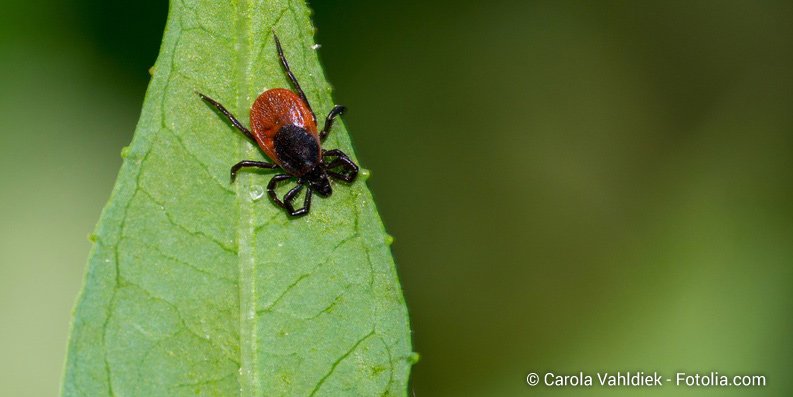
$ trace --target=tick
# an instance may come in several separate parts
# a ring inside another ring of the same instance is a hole
[[[340,149],[325,150],[320,146],[328,135],[335,119],[345,111],[345,106],[335,105],[325,119],[323,130],[318,132],[316,117],[297,79],[290,69],[278,37],[273,34],[279,60],[296,92],[283,88],[276,88],[265,91],[257,97],[250,110],[250,131],[237,120],[222,104],[203,94],[197,93],[204,101],[213,106],[229,120],[231,124],[257,145],[273,162],[246,160],[241,161],[231,167],[230,173],[232,184],[239,170],[245,168],[279,169],[284,171],[272,177],[267,186],[268,195],[277,205],[281,207],[291,216],[296,217],[309,214],[313,191],[324,198],[333,194],[329,177],[350,183],[354,181],[360,168]],[[279,182],[295,179],[297,184],[279,200],[275,190]],[[292,203],[303,188],[307,188],[302,208],[296,209]]]

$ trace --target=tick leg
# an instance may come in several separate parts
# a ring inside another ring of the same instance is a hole
[[[303,185],[299,183],[284,195],[283,201],[286,206],[291,207],[292,207],[292,202],[297,194],[303,189]],[[294,211],[295,210],[291,209],[290,212]]]
[[[276,194],[275,189],[277,186],[278,182],[289,179],[292,177],[286,174],[278,174],[273,176],[267,185],[267,189],[269,197],[273,201],[279,206],[286,209],[284,202],[279,199]]]
[[[279,39],[273,30],[273,35],[277,50],[278,55],[281,63],[285,71],[292,83],[295,89],[301,98],[305,103],[311,112],[315,123],[316,123],[316,117],[305,94],[300,85],[297,79],[291,70],[287,61],[284,55],[282,47]]]
[[[358,174],[345,174],[339,173],[332,171],[326,171],[327,175],[336,179],[342,180],[346,182],[350,183],[354,181],[357,175]]]
[[[304,200],[304,205],[302,208],[295,210],[292,204],[292,202],[299,192],[302,190],[303,186],[302,184],[298,184],[295,188],[291,189],[289,192],[285,194],[284,199],[285,208],[290,216],[296,217],[306,215],[310,210],[310,206],[311,202],[312,192],[311,187],[307,188],[306,194]]]
[[[354,181],[358,174],[359,168],[345,153],[338,149],[333,149],[324,152],[322,157],[335,157],[337,158],[327,164],[326,169],[329,176],[349,182]],[[340,166],[346,173],[339,173],[331,170]]]
[[[322,142],[326,138],[330,131],[332,127],[335,118],[342,114],[346,111],[346,107],[339,105],[335,105],[329,113],[326,118],[323,130],[319,134],[320,139]]]
[[[230,174],[232,183],[235,181],[237,173],[241,168],[253,167],[257,168],[272,169],[280,168],[277,164],[270,163],[257,161],[247,160],[243,160],[231,167]]]
[[[310,210],[311,201],[312,197],[312,189],[308,186],[304,200],[304,204],[303,208],[297,210],[291,213],[290,215],[295,217],[300,216],[302,216],[308,214]]]
[[[197,93],[202,99],[213,106],[225,116],[226,116],[231,123],[235,127],[243,133],[248,138],[255,143],[256,142],[251,132],[240,123],[225,107],[218,102],[207,96],[201,93]]]
[[[278,198],[275,190],[279,182],[292,178],[292,176],[285,174],[278,174],[273,177],[268,184],[267,188],[269,197],[279,206],[285,210],[289,215],[294,217],[306,215],[310,209],[312,190],[308,187],[304,201],[304,206],[296,211],[291,203],[303,187],[303,185],[299,184],[284,195],[284,199],[282,200]]]

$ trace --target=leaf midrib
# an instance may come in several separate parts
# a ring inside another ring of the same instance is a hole
[[[255,230],[251,205],[244,199],[243,183],[236,183],[235,189],[237,197],[239,219],[237,231],[239,267],[240,321],[240,396],[255,396],[260,394],[260,386],[258,380],[256,363],[257,341],[256,310],[255,306],[256,298],[256,265],[253,241]],[[237,74],[233,77],[238,81],[236,94],[238,114],[243,115],[245,110],[248,106],[247,93],[251,92],[250,65],[249,53],[252,34],[250,11],[251,4],[249,0],[238,0],[236,13],[237,47]],[[243,157],[248,158],[252,153],[252,147],[245,140],[239,139],[237,152]]]

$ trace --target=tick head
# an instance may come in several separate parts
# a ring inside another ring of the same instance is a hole
[[[323,197],[327,197],[332,194],[332,190],[329,179],[326,173],[322,168],[318,166],[308,173],[305,177],[308,182],[311,189],[319,195]]]

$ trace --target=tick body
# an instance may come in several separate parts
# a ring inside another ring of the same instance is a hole
[[[270,169],[279,169],[284,172],[272,177],[267,187],[269,197],[291,216],[303,216],[309,213],[313,193],[326,197],[332,194],[330,178],[341,180],[349,183],[355,181],[359,168],[345,153],[338,149],[324,150],[321,144],[328,134],[336,117],[344,112],[345,108],[339,105],[334,106],[327,116],[322,130],[318,132],[316,117],[307,99],[296,78],[290,69],[277,36],[273,34],[279,59],[296,92],[282,88],[271,89],[260,94],[251,107],[250,116],[250,124],[252,132],[243,126],[223,105],[203,94],[198,94],[204,101],[213,106],[230,121],[232,125],[257,144],[274,163],[250,160],[243,160],[231,167],[231,181],[235,180],[238,171],[243,168],[252,167]],[[296,180],[296,185],[279,200],[275,191],[278,183],[287,180]],[[304,187],[306,190],[303,207],[295,209],[292,202]]]

